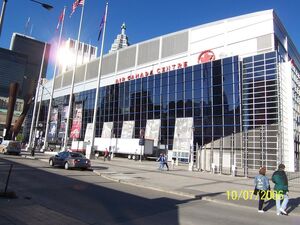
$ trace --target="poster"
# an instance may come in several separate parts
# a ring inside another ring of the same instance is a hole
[[[87,123],[85,134],[84,141],[86,142],[90,142],[92,141],[93,129],[93,123]]]
[[[64,138],[65,133],[66,129],[66,123],[68,112],[68,106],[65,106],[62,108],[61,117],[59,131],[58,137],[60,138]]]
[[[70,136],[70,138],[75,139],[81,138],[80,137],[82,121],[82,105],[81,103],[79,104],[75,104],[75,107],[73,113],[73,121]]]
[[[56,139],[57,127],[58,112],[58,108],[53,108],[51,113],[50,120],[50,128],[48,134],[48,138],[53,140],[55,137]]]

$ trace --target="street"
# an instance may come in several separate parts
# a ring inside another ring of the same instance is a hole
[[[0,199],[0,225],[9,224],[28,224],[32,225],[43,224],[56,224],[60,225],[71,224],[122,224],[126,225],[135,224],[139,225],[154,224],[186,225],[193,224],[223,224],[227,225],[238,224],[300,224],[300,216],[278,216],[272,211],[263,214],[259,214],[255,211],[242,207],[237,207],[196,199],[187,198],[147,189],[135,187],[107,180],[90,171],[66,170],[56,167],[52,168],[45,162],[38,160],[33,160],[18,156],[4,155],[0,154],[0,163],[14,163],[8,190],[15,191],[18,197],[17,199]],[[4,182],[7,171],[2,164],[0,168],[0,182]],[[107,169],[104,164],[100,169]]]

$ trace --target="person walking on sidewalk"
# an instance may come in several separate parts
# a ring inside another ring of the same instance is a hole
[[[105,148],[104,155],[104,159],[103,157],[104,161],[107,159],[108,159],[109,155],[109,152],[107,148]]]
[[[255,188],[255,189],[259,190],[257,192],[259,198],[258,205],[258,212],[260,213],[264,213],[263,207],[264,201],[267,197],[268,196],[267,193],[270,189],[269,179],[266,176],[266,167],[261,167],[259,171],[259,175],[256,176],[254,180]]]
[[[278,170],[274,172],[272,176],[272,180],[275,185],[274,188],[275,193],[276,191],[276,201],[277,215],[278,215],[282,214],[287,215],[287,212],[284,210],[286,210],[289,199],[288,196],[288,181],[287,176],[284,170],[285,169],[285,165],[284,164],[280,164],[278,167]],[[282,202],[281,204],[281,200],[283,200]]]
[[[168,160],[167,157],[165,153],[163,153],[164,160],[164,164],[166,167],[169,172]]]
[[[160,153],[160,155],[158,159],[157,160],[159,163],[159,168],[157,169],[162,170],[163,170],[164,164],[165,159],[163,158],[165,158],[163,154],[164,153]]]

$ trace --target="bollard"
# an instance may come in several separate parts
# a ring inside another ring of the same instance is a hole
[[[211,165],[211,171],[214,175],[216,172],[216,165],[217,164],[213,163]]]
[[[234,165],[232,165],[232,176],[236,176],[237,174],[237,167]]]
[[[10,164],[10,167],[6,182],[5,188],[4,192],[6,193],[7,192],[7,188],[8,186],[9,180],[11,173],[13,165],[14,164]]]

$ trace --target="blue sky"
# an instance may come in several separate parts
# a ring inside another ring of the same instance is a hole
[[[268,9],[274,9],[281,20],[297,48],[300,49],[300,30],[299,28],[300,16],[299,10],[300,6],[300,0],[213,0],[209,1],[205,0],[127,0],[109,0],[109,8],[104,53],[108,52],[116,36],[120,31],[121,24],[125,21],[127,28],[127,34],[131,44],[137,43],[148,39],[191,27],[226,18]],[[24,33],[27,20],[30,16],[30,28],[32,25],[32,36],[39,40],[53,43],[58,34],[55,30],[57,25],[59,16],[64,6],[67,6],[67,10],[65,22],[65,27],[63,36],[66,40],[69,37],[76,39],[78,30],[80,15],[80,8],[77,9],[73,16],[69,19],[72,3],[76,0],[41,0],[39,1],[53,5],[54,9],[48,11],[29,0],[8,0],[2,33],[0,39],[0,47],[5,48],[9,48],[11,36],[13,32]],[[85,14],[82,27],[81,41],[100,47],[100,43],[97,39],[100,22],[104,11],[105,4],[105,0],[85,0]],[[50,68],[47,73],[47,78],[51,78],[53,65],[50,64]]]

